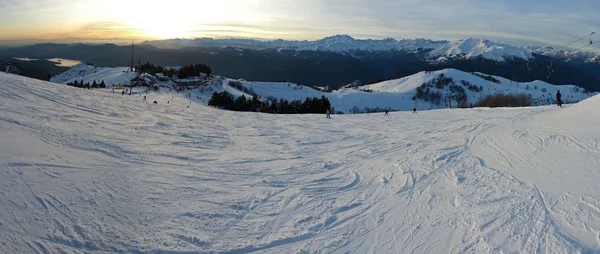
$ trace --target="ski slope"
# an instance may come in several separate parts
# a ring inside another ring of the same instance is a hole
[[[465,88],[467,97],[467,103],[475,103],[489,95],[500,93],[509,94],[526,94],[531,95],[534,105],[546,105],[555,103],[555,93],[560,90],[564,101],[574,102],[583,100],[598,93],[585,94],[583,89],[572,85],[565,85],[557,86],[541,81],[518,83],[500,77],[492,76],[501,83],[495,83],[469,73],[454,69],[445,69],[430,73],[422,72],[403,78],[352,88],[343,88],[330,93],[291,83],[240,81],[244,86],[253,89],[256,93],[264,98],[271,96],[277,98],[290,100],[303,100],[307,97],[319,97],[324,96],[328,98],[337,112],[349,113],[354,106],[362,110],[366,107],[371,108],[388,108],[401,111],[411,111],[416,106],[417,110],[437,109],[446,108],[443,102],[439,105],[419,99],[415,102],[412,98],[416,93],[416,89],[424,83],[436,79],[441,75],[452,78],[457,85],[465,87],[459,82],[463,80],[484,88],[482,92],[473,92]],[[443,97],[452,94],[448,86],[440,90]],[[232,90],[226,84],[232,80],[226,79],[221,85],[226,89]],[[203,95],[210,98],[210,93]],[[374,92],[364,92],[370,89]],[[239,93],[232,92],[239,97]]]
[[[532,96],[534,105],[546,105],[555,103],[555,94],[560,89],[565,102],[578,102],[598,93],[584,93],[584,89],[571,85],[565,85],[557,86],[541,81],[518,83],[501,77],[491,76],[500,82],[495,83],[469,73],[454,69],[446,69],[433,72],[421,72],[403,78],[357,87],[344,88],[331,92],[324,92],[305,86],[287,82],[269,82],[236,80],[214,75],[211,80],[207,82],[207,86],[199,89],[188,90],[184,92],[192,100],[202,103],[207,104],[213,92],[227,91],[236,97],[243,96],[252,97],[252,95],[227,85],[231,82],[240,82],[244,87],[253,91],[264,99],[271,97],[279,99],[304,101],[308,97],[319,97],[324,96],[329,99],[336,112],[351,113],[354,107],[366,112],[365,108],[389,108],[395,111],[412,111],[416,106],[417,110],[439,109],[448,107],[444,103],[436,104],[421,99],[413,100],[417,88],[426,82],[437,79],[441,75],[452,78],[455,84],[466,89],[467,105],[477,102],[488,95],[500,93],[511,94],[517,94],[524,93]],[[96,67],[82,64],[73,67],[66,72],[51,78],[52,82],[63,84],[76,81],[91,82],[104,80],[109,88],[113,84],[130,84],[130,80],[136,77],[136,73],[127,72],[128,67],[111,68],[105,67]],[[156,94],[166,95],[157,97],[164,103],[176,92],[172,88],[172,81],[159,82],[161,89]],[[459,82],[463,80],[484,89],[480,92],[472,92]],[[440,91],[443,97],[452,95],[448,85],[442,89],[433,91]],[[454,108],[457,102],[453,102]],[[369,90],[374,92],[365,92]]]
[[[129,67],[117,67],[113,68],[109,67],[100,67],[84,64],[75,65],[65,72],[55,76],[50,79],[51,82],[63,84],[72,83],[76,81],[78,82],[91,83],[95,81],[99,83],[103,80],[108,87],[112,87],[112,85],[125,84],[129,85],[132,79],[137,76],[137,72],[129,72]]]
[[[561,109],[553,106],[511,109],[448,109],[418,112],[394,112],[385,118],[382,114],[340,115],[327,120],[323,115],[280,115],[223,111],[190,102],[182,94],[174,95],[170,104],[143,102],[140,97],[108,93],[102,90],[86,90],[0,73],[0,253],[140,252],[161,253],[587,253],[600,252],[600,137],[599,96]]]

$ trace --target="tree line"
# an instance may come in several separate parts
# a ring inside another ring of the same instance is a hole
[[[79,82],[76,80],[77,81],[67,83],[68,86],[72,86],[75,87],[88,89],[97,88],[106,88],[106,86],[104,80],[103,80],[99,83],[97,83],[94,79],[93,83],[88,83],[90,82],[84,83],[83,80]]]
[[[178,78],[183,79],[189,77],[195,77],[200,76],[200,73],[203,73],[209,76],[212,74],[212,70],[210,66],[203,64],[198,64],[194,65],[187,65],[182,67],[178,72]]]
[[[331,109],[331,103],[324,95],[320,98],[315,97],[313,98],[307,97],[304,101],[296,100],[290,101],[283,99],[269,98],[269,100],[261,101],[259,96],[250,97],[250,98],[243,95],[235,99],[233,95],[226,91],[221,92],[214,92],[208,103],[208,105],[224,109],[235,111],[264,112],[262,113],[291,114],[322,114]]]
[[[154,75],[158,73],[162,73],[166,76],[171,77],[176,76],[181,79],[189,77],[195,77],[200,76],[200,73],[203,73],[209,76],[212,74],[212,70],[210,66],[204,64],[188,65],[182,67],[178,70],[172,69],[167,69],[161,66],[155,65],[149,62],[148,62],[137,67],[138,74],[147,73]]]

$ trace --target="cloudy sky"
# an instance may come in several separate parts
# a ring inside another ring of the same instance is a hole
[[[231,37],[242,38],[311,40],[337,34],[347,34],[357,38],[386,38],[407,39],[420,38],[452,40],[473,37],[486,38],[498,42],[522,45],[563,45],[593,31],[600,30],[600,0],[210,0],[185,1],[181,0],[154,1],[130,0],[0,0],[0,42],[55,40],[84,41],[110,41],[158,38]],[[600,42],[600,32],[591,38]]]

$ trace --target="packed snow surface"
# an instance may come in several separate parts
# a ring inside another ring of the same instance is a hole
[[[153,94],[144,103],[139,95],[112,94],[106,90],[86,90],[0,73],[0,253],[124,252],[263,253],[566,253],[600,252],[600,135],[599,96],[561,109],[555,106],[509,109],[442,110],[380,114],[344,115],[326,119],[324,115],[282,115],[221,111],[174,96],[169,103],[152,104]]]

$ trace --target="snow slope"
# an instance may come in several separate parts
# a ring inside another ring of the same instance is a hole
[[[51,78],[50,81],[56,83],[65,84],[76,81],[80,82],[82,80],[86,83],[100,82],[104,80],[107,87],[120,84],[130,84],[130,81],[137,76],[137,72],[128,72],[129,67],[118,67],[114,68],[106,67],[97,67],[85,64],[79,64],[72,67],[65,72]]]
[[[463,86],[459,81],[464,80],[483,88],[482,92],[465,91],[468,97],[467,102],[476,102],[490,94],[503,93],[508,94],[521,93],[530,94],[536,105],[546,105],[554,103],[554,98],[557,90],[561,90],[563,100],[574,102],[585,99],[598,93],[587,94],[583,93],[583,89],[570,85],[555,86],[541,81],[537,81],[525,83],[517,83],[500,77],[494,76],[500,83],[495,83],[469,73],[453,69],[446,69],[431,73],[421,72],[404,78],[353,88],[343,88],[332,93],[322,92],[311,88],[289,83],[258,82],[240,81],[244,86],[253,89],[256,93],[264,98],[270,96],[292,100],[303,100],[307,97],[328,97],[336,111],[347,113],[355,106],[361,109],[368,108],[390,108],[403,111],[412,110],[416,103],[412,99],[416,92],[416,88],[427,82],[438,78],[440,74],[452,78],[457,85]],[[437,105],[419,99],[416,104],[418,110],[445,108],[444,104]],[[440,92],[444,96],[451,94],[448,86]],[[224,87],[230,80],[226,79],[223,83]],[[370,89],[374,92],[364,92]],[[547,92],[542,92],[543,88]]]
[[[469,58],[480,56],[484,58],[499,61],[503,61],[509,58],[529,59],[533,58],[532,52],[526,51],[521,48],[515,46],[503,44],[497,44],[488,40],[471,38],[466,40],[454,41],[433,50],[428,54],[433,58],[437,58],[441,56],[452,58],[462,56]]]
[[[353,88],[344,88],[331,92],[323,92],[309,87],[287,82],[258,82],[230,79],[218,76],[214,76],[207,87],[188,91],[184,93],[192,100],[206,104],[214,92],[228,91],[236,97],[241,96],[252,97],[252,95],[229,86],[230,81],[239,82],[246,88],[250,89],[264,99],[271,97],[290,100],[304,100],[308,97],[319,97],[324,96],[328,98],[337,112],[350,113],[355,106],[364,112],[366,108],[388,108],[401,111],[410,111],[415,107],[415,103],[412,99],[416,92],[416,88],[427,82],[437,79],[441,75],[452,78],[457,85],[464,86],[459,82],[463,80],[484,88],[482,92],[474,92],[467,89],[468,103],[475,103],[488,95],[498,93],[524,93],[532,95],[535,105],[544,105],[553,104],[556,92],[560,89],[563,96],[563,100],[567,102],[576,102],[587,98],[597,93],[585,94],[583,90],[571,85],[556,86],[540,81],[524,83],[518,83],[496,76],[491,76],[500,81],[499,84],[484,79],[469,73],[453,69],[446,69],[434,72],[421,72],[404,78]],[[127,71],[127,67],[111,68],[104,68],[82,65],[78,65],[59,75],[53,77],[51,81],[64,84],[75,80],[89,82],[104,80],[109,87],[113,84],[127,84],[136,74]],[[446,108],[443,102],[439,105],[419,99],[416,104],[417,110]],[[162,88],[157,94],[165,94],[163,102],[165,103],[175,90]],[[440,91],[444,97],[451,94],[448,86]],[[161,82],[160,87],[172,87],[172,82]],[[369,89],[374,92],[364,92]],[[546,92],[542,92],[544,88]]]
[[[175,96],[170,104],[142,102],[140,96],[124,96],[100,90],[86,90],[0,73],[0,224],[0,253],[118,252],[267,253],[570,253],[600,253],[600,171],[599,97],[562,109],[554,106],[510,109],[438,110],[417,113],[397,112],[385,117],[381,114],[336,116],[328,120],[322,115],[279,115],[222,111]]]

